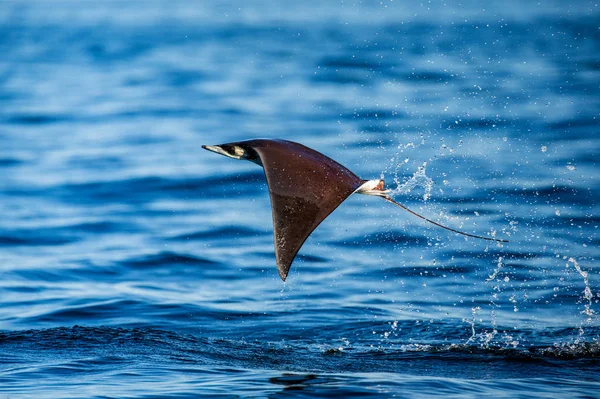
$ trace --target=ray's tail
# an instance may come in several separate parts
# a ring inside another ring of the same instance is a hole
[[[447,230],[451,231],[455,233],[474,238],[482,239],[483,240],[499,242],[504,243],[509,242],[508,240],[485,237],[471,234],[459,231],[449,227],[445,226],[427,218],[413,211],[401,204],[396,201],[386,194],[380,196],[385,200],[416,216],[430,223]]]

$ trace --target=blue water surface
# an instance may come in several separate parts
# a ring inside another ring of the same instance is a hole
[[[600,397],[600,208],[600,7],[596,1],[331,1],[237,1],[191,2],[173,0],[140,2],[2,1],[0,9],[0,398],[306,397],[558,397],[581,398]],[[262,169],[252,163],[231,160],[202,150],[201,146],[257,137],[281,138],[300,142],[328,155],[366,179],[384,178],[397,200],[425,216],[468,233],[510,239],[506,245],[465,238],[428,224],[376,197],[350,196],[306,241],[283,284],[275,266],[269,197]]]

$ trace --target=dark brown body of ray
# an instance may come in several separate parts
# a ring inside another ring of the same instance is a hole
[[[274,228],[274,237],[276,261],[280,277],[285,281],[294,258],[305,241],[320,223],[350,195],[365,182],[345,167],[328,157],[314,150],[300,144],[284,140],[258,139],[219,145],[219,149],[224,149],[231,152],[221,154],[240,159],[246,159],[263,166],[270,195]],[[209,145],[202,147],[214,151]],[[240,149],[244,151],[242,156]]]

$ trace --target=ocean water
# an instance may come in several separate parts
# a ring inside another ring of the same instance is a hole
[[[0,398],[317,397],[547,397],[600,398],[600,206],[600,7],[596,1],[495,2],[389,1],[265,1],[187,2],[171,0],[142,2],[4,1],[0,4],[0,359]],[[470,233],[509,239],[505,245],[469,239],[429,225],[378,198],[352,195],[307,239],[284,284],[276,272],[268,191],[261,167],[203,151],[200,146],[258,137],[298,141],[334,158],[365,179],[384,178],[397,200],[425,216]]]

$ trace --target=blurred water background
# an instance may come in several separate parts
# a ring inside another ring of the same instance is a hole
[[[599,226],[600,7],[596,1],[493,2],[395,1],[240,1],[188,2],[174,0],[138,2],[2,1],[0,10],[0,397],[274,397],[600,397],[600,305]],[[384,177],[398,200],[428,217],[463,231],[511,239],[503,245],[461,237],[427,224],[375,197],[352,196],[309,237],[283,284],[275,267],[269,198],[262,168],[203,151],[200,146],[257,137],[282,138],[300,142],[327,154],[366,179]]]

